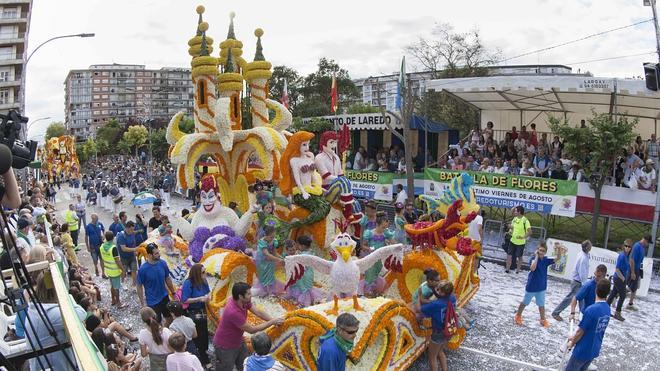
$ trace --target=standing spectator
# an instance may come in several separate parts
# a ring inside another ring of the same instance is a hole
[[[569,340],[568,347],[574,347],[571,357],[568,362],[565,370],[587,370],[592,361],[599,355],[604,334],[609,323],[610,313],[610,309],[605,299],[610,292],[610,282],[606,279],[602,279],[597,283],[596,292],[597,299],[595,303],[586,309],[577,331]]]
[[[108,230],[113,232],[115,236],[119,235],[120,232],[124,231],[124,226],[123,224],[120,220],[118,215],[117,214],[113,214],[113,223],[109,226]]]
[[[143,215],[141,213],[137,213],[136,216],[135,229],[136,239],[136,243],[139,247],[140,244],[148,239],[147,228]]]
[[[165,261],[161,260],[158,245],[154,243],[146,245],[147,261],[139,267],[137,278],[137,292],[142,306],[146,305],[154,310],[157,315],[159,323],[164,316],[167,328],[172,321],[172,317],[168,308],[169,298],[168,289],[173,293],[176,291],[170,277],[170,271]]]
[[[318,358],[316,363],[318,371],[344,371],[348,354],[352,349],[354,344],[354,340],[359,329],[360,324],[356,317],[349,313],[341,313],[336,320],[336,326],[325,334],[320,337],[320,346],[318,354]]]
[[[98,270],[99,261],[100,247],[103,242],[103,235],[105,231],[103,224],[99,222],[97,214],[91,214],[91,222],[85,226],[85,242],[87,250],[91,256],[96,276],[99,276],[99,268]],[[103,259],[100,263],[101,269],[101,273],[103,273]]]
[[[404,217],[406,221],[406,224],[413,224],[417,222],[418,217],[417,213],[416,213],[412,202],[408,202],[405,204],[405,208]]]
[[[646,143],[643,142],[641,136],[637,136],[634,143],[633,144],[633,148],[634,154],[643,160],[644,158],[645,160],[646,150]]]
[[[259,332],[251,337],[251,341],[252,347],[255,353],[253,355],[246,358],[243,365],[243,369],[246,371],[283,371],[287,369],[277,360],[276,360],[269,354],[271,349],[272,343],[270,337],[263,332]]]
[[[79,193],[76,197],[77,201],[75,205],[75,210],[78,217],[78,223],[79,229],[82,224],[83,228],[86,226],[86,207],[84,202],[83,202],[80,194]]]
[[[561,249],[555,249],[555,258],[549,258],[545,256],[547,249],[545,242],[540,242],[538,247],[534,255],[530,260],[530,271],[525,289],[525,295],[517,310],[514,320],[517,325],[523,325],[522,313],[526,306],[531,303],[532,298],[534,298],[539,309],[540,319],[540,324],[547,329],[550,325],[545,316],[545,294],[547,287],[547,270],[549,266],[555,263],[560,257],[562,253]]]
[[[648,141],[646,145],[646,150],[647,160],[649,159],[653,160],[655,164],[657,164],[659,159],[660,159],[660,143],[656,139],[656,134],[651,134],[651,138]]]
[[[405,204],[407,201],[408,197],[407,193],[404,189],[403,185],[399,184],[396,185],[397,196],[395,202],[395,204],[402,203],[400,204]]]
[[[130,272],[133,285],[136,285],[137,269],[137,262],[135,253],[137,249],[136,238],[134,231],[134,224],[131,220],[126,223],[126,229],[117,234],[116,240],[122,265],[126,271]]]
[[[593,278],[585,283],[577,293],[571,302],[569,319],[575,319],[576,307],[579,303],[581,314],[591,305],[594,304],[596,297],[596,290],[597,284],[601,279],[606,278],[607,272],[607,267],[603,264],[599,264],[596,268]]]
[[[636,310],[634,303],[636,292],[639,287],[640,282],[643,277],[642,264],[645,255],[645,251],[649,246],[651,239],[651,235],[645,235],[642,239],[634,244],[631,251],[629,261],[631,269],[629,284],[629,287],[631,291],[630,299],[628,303],[628,309]]]
[[[253,334],[266,329],[273,325],[279,325],[283,323],[283,318],[273,319],[270,315],[252,306],[251,299],[250,285],[243,282],[236,282],[232,288],[232,297],[227,301],[221,318],[213,339],[213,343],[215,348],[216,371],[232,371],[234,367],[241,369],[248,354],[248,350],[243,340],[243,333],[246,332]],[[248,311],[265,321],[258,325],[253,326],[247,322],[247,313]]]
[[[631,251],[632,243],[632,239],[625,239],[622,250],[617,258],[615,270],[615,274],[613,280],[614,288],[609,295],[607,299],[607,304],[611,305],[614,300],[618,295],[618,300],[615,313],[613,317],[620,321],[626,320],[622,317],[621,312],[627,293],[626,288],[626,282],[628,278],[630,270],[629,256]]]
[[[201,363],[206,366],[210,365],[207,353],[208,347],[208,323],[205,303],[209,301],[210,295],[210,289],[206,279],[206,272],[202,264],[198,263],[191,267],[188,278],[184,282],[182,288],[181,301],[189,305],[188,316],[190,316],[195,324],[197,336],[194,340]]]
[[[512,127],[511,132],[508,132],[509,135],[511,140],[514,141],[519,138],[519,133],[517,131],[517,127],[513,126],[515,127]]]
[[[483,132],[484,137],[486,141],[487,143],[489,139],[493,140],[494,138],[494,131],[493,129],[494,125],[492,121],[488,121],[486,125],[486,127]]]
[[[117,247],[113,241],[114,239],[114,235],[110,230],[104,233],[105,241],[99,248],[104,276],[110,280],[111,286],[111,305],[116,305],[118,309],[126,308],[127,304],[122,304],[120,299],[121,277],[125,274],[125,270],[120,258]]]
[[[536,147],[538,147],[538,135],[536,129],[536,125],[535,123],[531,123],[530,126],[531,132],[530,130],[529,139],[530,144]]]
[[[155,205],[152,209],[153,217],[149,220],[148,225],[150,229],[150,231],[156,230],[162,224],[161,219],[160,207],[156,206]]]
[[[558,321],[562,321],[563,320],[560,315],[563,310],[568,306],[577,293],[581,288],[583,284],[587,283],[588,277],[589,263],[590,257],[589,253],[592,247],[590,240],[586,240],[581,243],[582,248],[582,252],[578,257],[572,273],[571,290],[565,297],[560,304],[556,307],[552,313],[553,318]]]
[[[163,201],[165,205],[166,209],[170,210],[170,205],[171,193],[174,187],[174,179],[172,174],[171,171],[167,173],[163,179],[162,186],[162,191]]]
[[[140,311],[140,315],[147,328],[140,331],[138,338],[141,350],[141,357],[149,356],[149,360],[150,370],[155,371],[163,371],[167,370],[166,365],[166,360],[168,356],[172,351],[168,344],[169,337],[172,336],[172,332],[166,327],[163,327],[157,317],[157,315],[153,309],[149,307],[143,307]]]
[[[554,136],[553,139],[552,143],[550,145],[553,158],[557,158],[558,159],[562,157],[563,144],[558,136]]]
[[[69,226],[69,230],[75,249],[78,245],[79,219],[77,215],[73,204],[69,204],[68,209],[65,213],[64,217],[66,222]]]
[[[509,250],[507,253],[506,272],[508,274],[513,261],[517,258],[516,273],[520,273],[522,262],[522,257],[526,243],[532,232],[531,225],[528,219],[524,215],[524,207],[519,205],[513,208],[512,210],[514,217],[511,222],[509,232],[511,236]]]
[[[186,339],[184,335],[178,332],[174,332],[168,339],[169,348],[175,352],[168,355],[166,359],[166,369],[169,371],[203,371],[204,369],[197,357],[186,350]]]

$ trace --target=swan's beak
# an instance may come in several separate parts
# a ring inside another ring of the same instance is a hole
[[[344,261],[346,262],[350,259],[352,250],[353,249],[352,246],[346,246],[342,247],[338,247],[337,250],[341,256]]]

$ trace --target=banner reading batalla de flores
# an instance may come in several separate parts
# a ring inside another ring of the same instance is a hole
[[[491,206],[503,208],[510,208],[521,204],[526,210],[553,215],[575,217],[577,190],[577,182],[571,181],[532,177],[466,171],[474,178],[475,182],[474,190],[478,205]],[[425,194],[440,197],[451,180],[465,171],[458,171],[426,168],[425,173]]]

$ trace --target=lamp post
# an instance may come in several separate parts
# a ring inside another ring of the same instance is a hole
[[[36,122],[49,119],[52,117],[43,117],[34,120],[28,124],[27,125],[26,132],[26,136],[29,131],[29,130]]]

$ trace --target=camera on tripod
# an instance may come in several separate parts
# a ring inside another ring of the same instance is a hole
[[[0,146],[4,145],[9,148],[11,155],[11,159],[0,159],[1,163],[9,162],[14,169],[21,169],[26,167],[30,162],[34,161],[38,143],[35,141],[21,141],[19,136],[22,125],[28,122],[28,118],[21,115],[14,110],[10,110],[7,115],[0,114]],[[4,151],[0,151],[2,155],[7,156]]]

